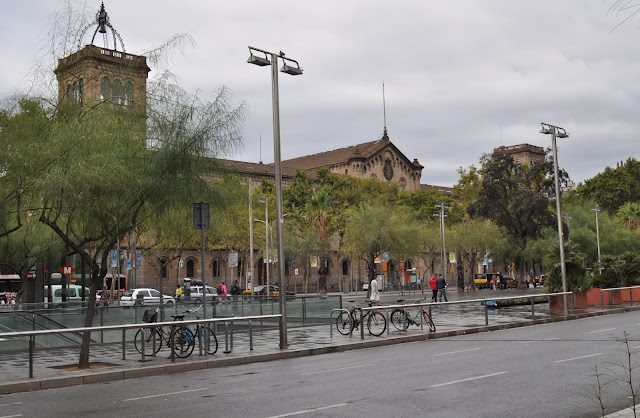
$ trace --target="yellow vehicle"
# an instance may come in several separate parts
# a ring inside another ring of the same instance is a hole
[[[502,275],[499,273],[478,273],[475,275],[474,282],[475,286],[479,289],[483,289],[488,288],[489,290],[492,286],[491,280],[492,281],[494,274],[496,278],[496,285],[499,286],[502,280]]]

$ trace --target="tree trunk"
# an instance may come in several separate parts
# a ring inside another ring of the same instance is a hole
[[[86,314],[83,327],[92,327],[93,325],[94,314],[96,309],[96,293],[98,289],[99,282],[96,280],[97,276],[96,271],[92,272],[92,279]],[[91,332],[85,331],[82,335],[82,341],[80,350],[80,354],[78,366],[80,369],[89,368],[89,358],[91,338]]]

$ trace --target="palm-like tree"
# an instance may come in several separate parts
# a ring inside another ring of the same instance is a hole
[[[621,217],[628,225],[629,229],[631,231],[640,229],[640,203],[629,202],[621,207],[619,213]]]

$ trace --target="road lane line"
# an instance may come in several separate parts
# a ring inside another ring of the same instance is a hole
[[[448,352],[435,354],[432,356],[439,356],[451,354],[455,354],[465,352],[479,350],[482,348],[473,348],[471,349],[461,350]]]
[[[146,396],[134,398],[125,399],[123,400],[124,402],[137,400],[147,399],[157,397],[173,395],[181,394],[199,391],[206,390],[208,389],[206,388],[201,388],[197,389],[188,390],[173,392]]]
[[[348,403],[341,403],[339,404],[329,405],[327,406],[310,409],[284,414],[267,417],[268,418],[278,418],[304,414],[308,413],[315,412],[332,408],[340,407],[348,405]]]
[[[587,355],[578,357],[560,360],[555,361],[555,363],[567,362],[568,361],[577,360],[601,355],[604,353],[597,353],[595,354]]]
[[[20,405],[24,403],[22,402],[13,402],[15,403],[0,404],[0,408],[1,407],[16,405]]]
[[[21,417],[24,415],[20,414],[15,414],[17,415],[12,415],[0,416],[0,418],[8,418]]]
[[[303,373],[300,375],[310,375],[324,373],[336,371],[346,370],[351,369],[365,367],[371,366],[374,364],[365,364],[363,365],[353,366],[341,368],[327,370],[321,371]]]
[[[605,329],[597,330],[589,332],[590,333],[596,333],[609,331],[617,329],[615,328],[607,328],[609,329]]]
[[[454,384],[469,381],[485,378],[490,377],[496,376],[508,373],[509,372],[505,371],[503,372],[495,373],[486,375],[478,376],[470,378],[454,381],[435,385],[432,385],[431,388],[433,388]]]

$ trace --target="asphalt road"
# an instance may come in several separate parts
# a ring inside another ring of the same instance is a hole
[[[17,416],[49,417],[72,416],[159,416],[274,417],[294,416],[313,417],[385,417],[408,416],[461,417],[593,417],[602,416],[593,389],[595,384],[594,365],[611,377],[615,371],[624,376],[624,368],[615,366],[628,360],[621,342],[625,330],[629,335],[629,348],[637,351],[640,346],[640,311],[620,314],[456,337],[287,360],[208,370],[0,396],[0,417]],[[609,384],[603,387],[603,400],[608,414],[631,406],[628,386]],[[636,368],[633,372],[640,377],[640,370]]]

